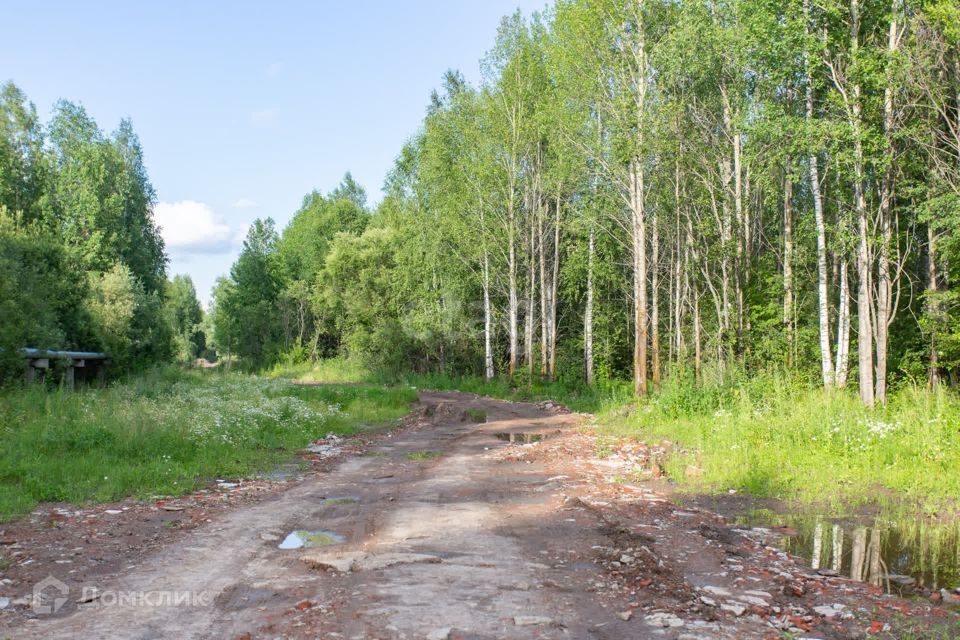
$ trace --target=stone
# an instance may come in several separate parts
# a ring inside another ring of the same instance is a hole
[[[727,611],[731,613],[736,616],[742,616],[746,612],[747,608],[743,605],[735,603],[724,603],[720,605],[721,610]]]
[[[259,535],[260,539],[266,542],[272,542],[280,540],[280,536],[275,534],[264,532]]]
[[[451,627],[445,627],[441,628],[437,628],[430,631],[426,636],[427,640],[448,640],[452,631]]]
[[[4,609],[8,607],[11,603],[11,599],[8,597],[0,597],[0,609]]]
[[[843,604],[835,604],[831,605],[813,606],[813,611],[819,615],[829,619],[835,617],[845,608]]]
[[[514,622],[515,626],[526,626],[549,625],[553,623],[553,619],[545,616],[514,616]]]
[[[653,626],[657,626],[667,628],[672,628],[685,626],[683,620],[671,613],[658,612],[653,614],[647,615],[644,619]]]
[[[386,553],[384,554],[370,554],[355,560],[352,567],[352,571],[365,571],[381,569],[402,564],[435,563],[440,563],[442,559],[435,555],[412,553]]]
[[[622,620],[624,621],[628,621],[632,618],[633,612],[632,610],[627,610],[618,613],[618,617]]]
[[[340,571],[345,573],[351,571],[354,561],[367,555],[365,552],[352,552],[326,553],[318,551],[305,553],[300,559],[310,567],[315,569]]]
[[[304,563],[313,568],[327,570],[334,570],[346,573],[382,569],[401,564],[430,563],[438,563],[442,560],[437,556],[427,554],[407,553],[395,553],[373,554],[358,551],[333,553],[311,552],[305,553],[301,558]]]

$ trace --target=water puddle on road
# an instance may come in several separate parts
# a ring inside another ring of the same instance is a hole
[[[821,516],[779,515],[760,510],[737,519],[738,523],[771,528],[772,542],[783,550],[806,559],[812,568],[825,575],[838,575],[873,584],[888,592],[906,595],[914,593],[926,595],[944,588],[949,590],[960,587],[960,523],[951,525],[935,525],[919,520],[868,520],[834,519]]]
[[[353,504],[358,502],[358,499],[354,497],[345,496],[341,497],[332,497],[326,498],[320,503],[325,506],[344,505]]]
[[[494,435],[497,439],[513,443],[532,443],[541,441],[548,436],[545,434],[536,433],[510,432],[494,433]]]
[[[344,543],[345,538],[333,532],[321,530],[317,531],[295,530],[288,535],[277,547],[285,550],[325,546]]]

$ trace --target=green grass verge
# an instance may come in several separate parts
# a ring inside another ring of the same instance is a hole
[[[39,501],[80,503],[115,500],[131,495],[139,498],[181,494],[203,486],[216,477],[238,478],[268,471],[283,463],[311,441],[329,433],[348,434],[359,429],[383,425],[405,414],[416,394],[408,388],[371,385],[298,386],[287,381],[244,375],[181,370],[170,366],[104,389],[90,389],[73,393],[34,386],[0,390],[0,521],[28,511]]]
[[[888,406],[868,410],[848,391],[826,392],[780,375],[764,375],[746,379],[731,378],[720,383],[695,385],[686,380],[667,382],[651,400],[630,412],[610,411],[598,415],[598,430],[602,434],[634,437],[651,441],[670,440],[681,449],[667,461],[667,474],[695,489],[722,492],[732,488],[758,497],[782,499],[833,507],[836,512],[870,503],[893,508],[920,509],[930,514],[955,509],[960,490],[960,476],[953,472],[960,464],[960,403],[953,394],[912,388],[901,389],[892,396]],[[689,464],[703,469],[703,476],[688,478],[684,471]]]

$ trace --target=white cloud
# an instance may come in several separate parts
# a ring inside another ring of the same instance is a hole
[[[268,126],[273,124],[277,119],[278,113],[278,109],[269,108],[251,112],[249,115],[250,122],[256,126]]]
[[[256,208],[259,204],[257,202],[249,198],[242,197],[237,200],[231,205],[233,208],[244,209]]]
[[[235,244],[237,235],[220,215],[214,212],[210,206],[204,203],[190,200],[175,202],[159,202],[154,209],[154,216],[167,248],[174,252],[185,254],[210,254],[228,252]]]

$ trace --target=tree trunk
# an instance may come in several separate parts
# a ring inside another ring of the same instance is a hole
[[[555,381],[556,349],[557,339],[557,323],[556,319],[560,256],[559,252],[560,238],[560,224],[561,198],[557,195],[554,222],[553,253],[552,271],[549,289],[549,302],[548,306],[549,316],[549,378],[551,382]]]
[[[534,371],[534,336],[536,284],[535,262],[536,250],[535,225],[531,218],[529,225],[529,233],[528,238],[529,246],[527,254],[528,267],[527,272],[527,293],[525,303],[525,357],[527,368],[528,383],[532,382]],[[534,216],[532,207],[529,211]]]
[[[515,377],[518,363],[518,306],[516,245],[515,234],[515,215],[513,203],[508,201],[508,275],[509,297],[508,314],[509,336],[509,376],[511,380]],[[510,198],[513,197],[511,191]]]
[[[875,398],[886,405],[887,353],[889,337],[889,327],[895,312],[893,298],[893,284],[891,280],[890,255],[893,239],[893,207],[895,172],[894,158],[896,153],[894,139],[895,120],[893,87],[894,79],[892,71],[893,59],[899,47],[899,30],[897,18],[900,0],[893,0],[888,35],[888,68],[884,92],[884,130],[885,152],[888,162],[882,181],[880,199],[879,218],[881,230],[881,240],[877,268],[877,305],[875,317],[876,365]]]
[[[821,191],[817,153],[811,149],[809,157],[810,184],[814,208],[817,233],[818,312],[822,383],[826,389],[830,389],[834,383],[829,320],[829,301],[826,226],[824,214],[823,197]],[[813,124],[814,112],[813,78],[809,54],[805,54],[806,74],[805,118],[808,125]],[[810,0],[804,0],[804,11],[806,19],[806,28],[808,35],[810,28]]]
[[[861,90],[859,83],[854,83],[853,88],[853,97],[851,113],[851,123],[853,131],[854,161],[854,197],[858,228],[857,270],[858,274],[858,368],[860,396],[863,403],[868,407],[874,405],[872,329],[871,312],[872,303],[870,269],[871,261],[868,239],[870,230],[865,192],[865,176],[863,143],[862,139]],[[859,0],[850,0],[851,20],[851,58],[856,59],[859,46]]]
[[[835,374],[835,383],[838,388],[846,388],[849,368],[849,350],[851,319],[848,260],[844,257],[840,262],[838,278],[839,284],[839,295],[837,329],[836,365]]]
[[[936,256],[936,234],[932,224],[927,224],[927,231],[928,247],[926,313],[934,318],[934,327],[936,327],[939,302],[936,297],[939,289]],[[928,370],[928,380],[931,388],[936,389],[940,382],[940,375],[937,348],[937,329],[933,328],[930,335]]]
[[[595,230],[592,222],[589,231],[587,273],[587,282],[586,301],[584,315],[584,344],[585,378],[588,385],[594,385],[594,363],[593,330],[594,276]]]
[[[482,283],[484,303],[484,318],[485,374],[485,378],[488,382],[494,378],[494,365],[492,347],[492,314],[490,294],[490,276],[489,255],[484,247],[483,258],[483,283]]]
[[[541,360],[540,373],[541,379],[546,379],[548,371],[548,356],[550,333],[548,307],[548,301],[549,289],[546,278],[546,263],[545,234],[543,221],[542,217],[538,217],[538,227],[540,239],[539,252],[539,267],[541,287],[540,294],[541,334]]]
[[[655,207],[651,214],[651,316],[650,320],[651,328],[651,356],[652,384],[655,389],[660,386],[661,378],[659,328],[659,235],[657,211]]]
[[[643,178],[642,159],[636,157],[631,163],[630,178],[630,188],[632,199],[632,219],[631,223],[633,270],[634,330],[634,389],[637,396],[646,396],[648,392],[647,373],[647,292],[646,281],[647,275],[646,232],[644,215]]]
[[[794,243],[793,236],[793,185],[789,170],[789,160],[784,174],[783,245],[783,315],[782,319],[786,337],[787,349],[787,367],[793,367],[794,341],[794,307],[793,262]]]

